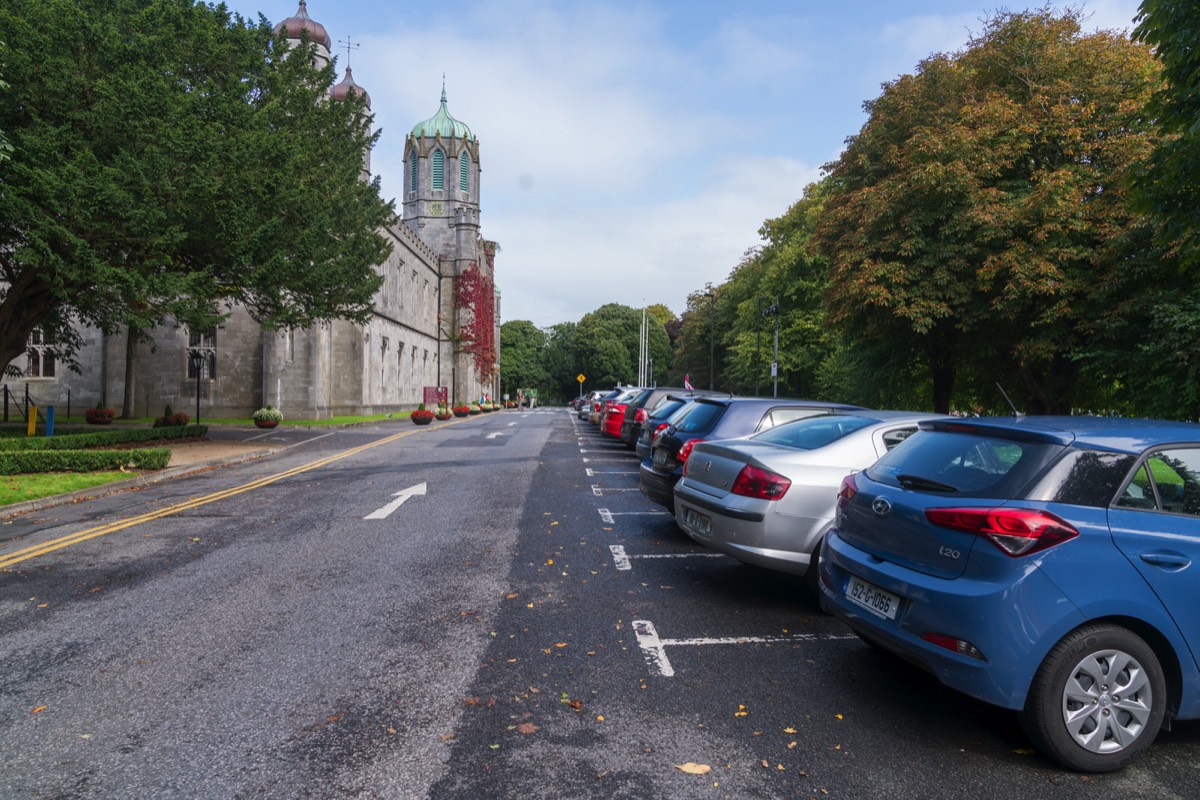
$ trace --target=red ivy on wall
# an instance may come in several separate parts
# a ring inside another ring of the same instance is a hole
[[[472,354],[474,367],[484,382],[494,374],[496,355],[494,303],[494,284],[491,278],[481,273],[476,263],[472,263],[466,270],[454,279],[454,299],[459,321],[459,332],[462,338],[462,351]]]

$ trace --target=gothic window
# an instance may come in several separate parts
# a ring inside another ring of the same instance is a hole
[[[460,154],[459,161],[459,168],[460,174],[459,179],[460,191],[467,192],[469,188],[469,158],[468,154],[465,150]]]
[[[433,151],[432,166],[432,189],[444,189],[444,178],[445,156],[442,150],[438,149]]]
[[[56,363],[52,350],[54,342],[52,336],[43,332],[41,328],[35,328],[29,337],[28,344],[26,377],[33,378],[54,378],[56,373]]]
[[[187,377],[191,379],[199,377],[203,379],[215,379],[216,329],[211,329],[206,331],[189,331],[189,337],[187,357]],[[194,352],[203,357],[198,361],[191,357]]]
[[[416,192],[417,188],[417,164],[418,164],[416,151],[413,151],[410,156],[410,163],[409,167],[410,171],[410,177],[409,188],[411,192]]]

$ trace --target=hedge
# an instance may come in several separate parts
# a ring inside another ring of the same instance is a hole
[[[102,431],[93,433],[71,434],[49,437],[34,437],[0,438],[0,453],[16,451],[73,450],[103,447],[126,443],[179,438],[196,438],[205,436],[209,427],[205,424],[154,428],[134,428]]]
[[[116,450],[51,450],[8,452],[0,453],[0,474],[7,475],[31,473],[112,471],[124,468],[147,469],[161,469],[166,467],[171,457],[170,448],[153,448],[148,449]]]

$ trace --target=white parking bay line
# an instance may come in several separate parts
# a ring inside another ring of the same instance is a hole
[[[585,468],[586,475],[589,477],[594,477],[598,475],[639,475],[640,473],[636,471],[603,470],[597,470],[590,468]]]
[[[638,488],[604,488],[594,483],[591,488],[595,496],[602,496],[606,492],[634,492],[641,490]]]
[[[663,677],[674,677],[675,671],[666,654],[665,648],[669,646],[698,646],[773,643],[795,643],[857,639],[856,634],[799,634],[784,636],[761,637],[757,636],[711,638],[661,639],[652,621],[635,619],[632,623],[639,644],[649,666]]]
[[[624,546],[618,545],[610,545],[610,551],[613,557],[616,568],[620,571],[632,570],[632,559],[636,558],[641,559],[697,558],[728,558],[722,553],[689,553],[667,554],[648,554],[630,555],[626,553]]]
[[[669,512],[663,511],[629,512],[613,512],[606,508],[597,509],[601,517],[602,522],[610,524],[614,523],[617,516],[633,516],[662,515],[671,516]]]

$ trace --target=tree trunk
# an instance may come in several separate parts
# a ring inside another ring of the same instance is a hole
[[[140,337],[140,331],[132,326],[127,326],[123,395],[121,419],[132,419],[134,415],[135,389],[135,372],[134,368],[137,342]]]

